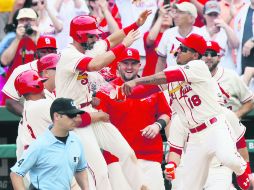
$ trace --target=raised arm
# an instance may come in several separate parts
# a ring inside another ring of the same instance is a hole
[[[137,30],[138,28],[138,27],[142,26],[145,22],[147,18],[152,12],[151,10],[145,10],[145,11],[141,13],[137,21],[132,24],[131,25],[126,27],[121,30],[119,30],[110,35],[107,39],[109,41],[110,47],[111,48],[115,47],[117,45],[122,42],[126,35],[132,30]]]
[[[120,44],[105,53],[101,55],[97,56],[90,61],[87,66],[87,70],[90,71],[96,71],[100,70],[104,67],[108,65],[113,62],[113,60],[121,54],[125,49],[125,48],[130,46],[133,42],[139,38],[139,31],[132,31],[128,33],[128,34],[124,39],[122,42],[122,44]]]

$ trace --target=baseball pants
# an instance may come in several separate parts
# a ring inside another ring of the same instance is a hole
[[[141,186],[144,185],[144,179],[141,168],[138,162],[134,152],[127,142],[118,130],[111,123],[101,122],[96,122],[85,128],[76,129],[76,133],[80,138],[83,144],[86,158],[91,168],[94,173],[96,182],[96,190],[110,190],[112,189],[109,181],[107,165],[101,152],[100,148],[108,151],[112,154],[119,158],[120,163],[122,167],[122,170],[128,182],[133,190],[140,190]],[[85,107],[84,110],[88,112],[94,112],[98,111],[90,107]]]
[[[142,159],[138,159],[138,161],[142,167],[142,171],[144,174],[145,181],[146,181],[149,188],[149,190],[165,190],[164,181],[162,173],[161,164],[157,162],[144,160]],[[122,169],[119,163],[120,162],[115,162],[108,165],[109,175],[110,182],[113,190],[120,190],[118,189],[125,190],[132,190],[124,175],[123,174]]]
[[[235,143],[232,138],[229,131],[229,124],[225,119],[223,115],[216,117],[218,121],[213,124],[209,124],[207,123],[208,127],[202,131],[197,133],[191,133],[189,136],[189,140],[187,144],[186,153],[183,159],[184,166],[183,171],[184,177],[183,175],[182,185],[183,183],[182,190],[184,187],[188,187],[193,190],[198,190],[202,189],[205,184],[208,174],[209,168],[211,161],[214,156],[225,166],[229,168],[234,171],[236,175],[240,175],[244,172],[246,167],[246,163],[236,150]]]

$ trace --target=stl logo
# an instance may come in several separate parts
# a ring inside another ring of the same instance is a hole
[[[210,46],[208,47],[212,46],[211,41],[207,41],[207,46]]]
[[[45,38],[45,42],[46,44],[50,44],[51,42],[49,38]]]
[[[132,51],[131,50],[127,50],[127,54],[128,56],[132,56]]]

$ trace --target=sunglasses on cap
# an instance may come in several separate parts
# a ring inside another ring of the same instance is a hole
[[[213,51],[206,51],[204,55],[202,56],[209,57],[207,56],[214,57],[218,56],[217,52]]]
[[[178,49],[182,52],[187,53],[185,52],[189,51],[194,53],[196,51],[191,48],[185,47],[187,46],[180,45]]]

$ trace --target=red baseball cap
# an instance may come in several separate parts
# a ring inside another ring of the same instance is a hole
[[[138,62],[140,62],[140,58],[139,51],[135,49],[131,48],[126,48],[124,52],[122,53],[118,59],[118,62],[121,62],[127,60],[134,60]]]
[[[186,38],[182,38],[176,37],[177,40],[181,42],[181,43],[187,47],[194,49],[194,50],[202,55],[204,54],[207,48],[206,42],[203,37],[197,34],[192,34]]]
[[[52,36],[40,36],[37,42],[36,50],[37,49],[48,48],[52,48],[57,49],[56,44],[56,39]]]
[[[222,49],[217,42],[213,41],[207,41],[206,43],[207,47],[207,51],[208,49],[211,50],[212,50],[218,53],[220,53],[221,49]]]

